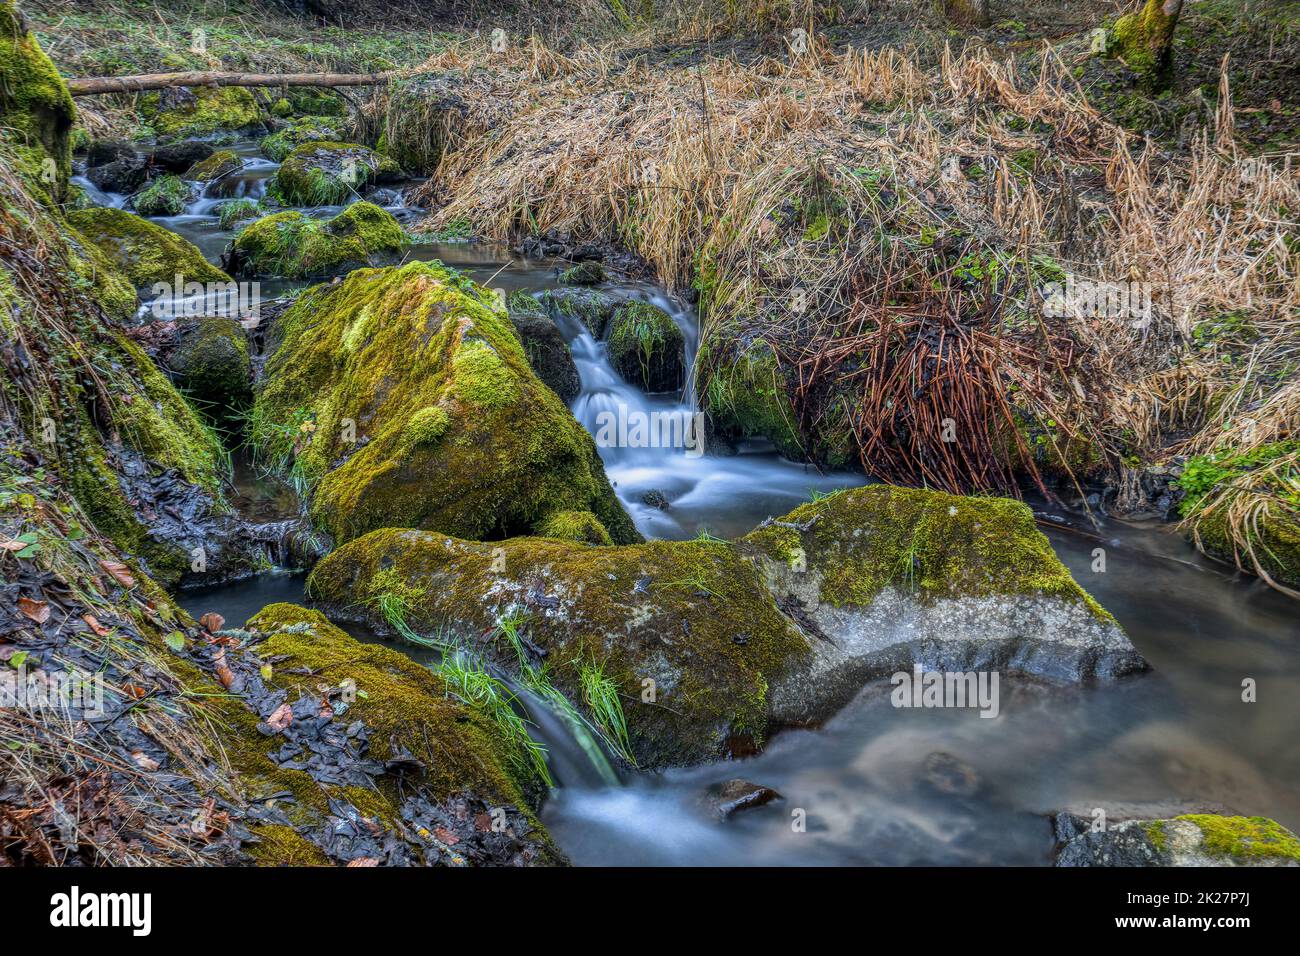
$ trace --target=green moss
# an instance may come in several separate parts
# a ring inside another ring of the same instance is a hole
[[[234,152],[227,150],[218,150],[205,159],[193,164],[185,175],[184,179],[200,182],[210,182],[243,168],[243,162]]]
[[[296,146],[284,159],[274,179],[271,187],[283,203],[299,205],[332,205],[346,200],[367,185],[383,178],[400,175],[401,171],[393,161],[364,146],[327,141],[316,141]]]
[[[260,218],[264,211],[260,202],[256,200],[240,198],[223,203],[217,209],[219,226],[223,230],[230,230],[242,223]]]
[[[1073,579],[1035,523],[1031,509],[1012,499],[954,496],[931,490],[874,485],[840,492],[801,506],[784,518],[786,524],[807,525],[806,531],[773,524],[750,533],[744,540],[778,561],[787,562],[797,552],[808,555],[808,570],[822,575],[821,598],[835,605],[868,605],[887,586],[910,592],[923,600],[1009,594],[1047,595],[1085,604],[1099,620],[1113,620]]]
[[[684,340],[681,330],[665,311],[645,302],[631,301],[620,306],[614,313],[609,323],[607,348],[611,363],[620,374],[650,392],[664,392],[680,388],[684,367]]]
[[[251,399],[251,363],[246,336],[238,320],[221,317],[202,317],[194,321],[194,328],[186,329],[180,345],[172,352],[168,362],[177,385],[198,402],[213,419],[227,421]]]
[[[267,824],[255,828],[255,834],[259,842],[250,847],[250,853],[260,866],[332,866],[329,857],[315,844],[287,825]]]
[[[563,271],[558,279],[561,284],[572,285],[596,285],[605,280],[606,276],[604,268],[599,261],[592,260],[579,263]]]
[[[64,200],[71,171],[71,133],[75,117],[73,101],[58,72],[32,35],[27,30],[14,0],[0,0],[0,128],[15,145],[38,151],[41,160],[47,160],[52,164],[47,170],[42,162],[36,163],[35,178],[56,203]]]
[[[457,793],[472,792],[489,801],[527,808],[525,793],[536,781],[518,778],[514,769],[527,763],[513,758],[489,719],[453,697],[445,681],[406,656],[382,645],[359,642],[331,624],[321,612],[289,604],[271,604],[248,621],[246,628],[271,635],[257,649],[262,657],[273,662],[273,686],[314,694],[318,685],[335,686],[351,680],[357,693],[347,712],[349,719],[362,719],[370,732],[370,756],[382,762],[410,752],[425,765],[421,781],[439,801]],[[384,814],[382,794],[369,798],[382,804],[373,808]]]
[[[809,649],[803,637],[776,608],[755,567],[742,551],[728,543],[656,541],[621,547],[598,547],[547,538],[514,538],[495,545],[467,542],[428,532],[385,529],[353,541],[325,559],[310,578],[311,594],[326,602],[364,606],[368,596],[394,575],[408,585],[409,625],[424,633],[457,634],[502,666],[518,667],[514,650],[501,642],[485,645],[480,635],[496,632],[496,621],[540,587],[551,603],[547,612],[528,618],[526,637],[547,650],[548,677],[571,701],[583,701],[582,669],[595,667],[618,689],[637,762],[650,766],[707,759],[725,751],[738,735],[760,743],[767,726],[767,687]]]
[[[1300,841],[1295,834],[1268,818],[1260,817],[1223,816],[1211,814],[1192,814],[1175,818],[1192,822],[1202,831],[1206,851],[1218,855],[1250,860],[1273,859],[1300,862]]]
[[[1151,844],[1158,853],[1163,853],[1167,850],[1168,838],[1165,828],[1166,821],[1160,820],[1143,823],[1143,828]]]
[[[539,536],[580,542],[595,545],[612,545],[613,543],[608,532],[596,517],[590,511],[562,511],[551,515],[537,525],[536,532]]]
[[[221,131],[239,131],[259,124],[262,120],[262,114],[250,89],[235,87],[200,87],[190,90],[193,99],[176,106],[162,107],[159,93],[148,93],[141,97],[140,104],[141,113],[146,123],[162,138],[178,140],[209,135]]]
[[[721,359],[708,344],[702,350],[696,366],[704,370],[708,412],[713,426],[722,433],[742,437],[760,436],[769,439],[784,456],[799,461],[805,457],[797,426],[797,419],[788,395],[784,377],[774,353],[762,340],[753,343],[744,351],[730,359]]]
[[[399,253],[406,245],[406,236],[398,222],[390,213],[368,202],[355,202],[329,221],[308,217],[297,211],[287,211],[264,217],[242,228],[232,247],[242,257],[246,273],[292,278],[329,275],[357,265],[372,265],[380,255]]]
[[[86,286],[110,320],[120,324],[128,323],[134,318],[138,303],[138,298],[135,286],[103,252],[100,247],[86,240],[75,230],[70,229],[65,231],[70,261],[80,282]]]
[[[335,118],[315,116],[305,116],[263,138],[258,145],[263,155],[274,162],[282,162],[296,147],[308,142],[337,141],[343,136],[342,122]]]
[[[1121,58],[1148,86],[1164,80],[1168,70],[1176,18],[1165,13],[1164,8],[1165,0],[1146,0],[1141,11],[1124,15],[1114,22],[1107,35],[1107,55]]]
[[[639,537],[611,490],[593,442],[555,395],[533,375],[514,330],[489,293],[438,263],[413,262],[397,268],[354,270],[342,283],[309,289],[280,320],[284,342],[268,363],[265,383],[255,403],[255,439],[274,446],[280,434],[278,457],[292,456],[295,469],[316,490],[310,505],[313,519],[341,542],[383,526],[427,527],[471,538],[487,538],[524,530],[558,510],[591,510],[619,542]],[[413,442],[407,428],[429,408],[442,408],[449,418],[444,434],[434,444]],[[307,440],[289,430],[307,419],[315,426]],[[348,442],[345,420],[354,422],[357,444]]]
[[[184,212],[191,198],[190,187],[176,175],[165,175],[155,180],[135,195],[131,201],[136,213],[142,216],[177,216]]]
[[[173,283],[178,274],[187,282],[231,282],[230,277],[206,261],[196,246],[163,227],[120,209],[98,207],[68,213],[68,222],[87,240],[96,245],[110,263],[128,277],[139,290],[157,283]]]

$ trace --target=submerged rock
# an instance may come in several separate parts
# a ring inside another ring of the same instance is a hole
[[[782,795],[774,789],[739,778],[735,778],[708,787],[704,795],[706,806],[720,819],[726,819],[741,811],[759,807],[776,800],[783,799]]]
[[[145,289],[157,283],[173,284],[178,274],[185,283],[232,282],[228,275],[206,261],[198,248],[180,236],[161,226],[121,209],[97,207],[69,213],[67,219],[86,239],[95,244],[113,265],[127,276],[138,289]]]
[[[368,202],[355,202],[329,221],[308,217],[297,211],[285,211],[261,218],[243,228],[233,242],[227,264],[233,274],[291,278],[324,277],[347,271],[358,266],[379,264],[377,260],[386,255],[389,261],[406,246],[407,238],[400,225],[390,213]]]
[[[1287,866],[1300,866],[1300,841],[1294,833],[1269,818],[1200,814],[1186,814],[1168,819],[1131,820],[1108,824],[1104,830],[1093,830],[1087,820],[1057,817],[1056,831],[1063,844],[1057,852],[1056,865],[1062,867]]]
[[[1005,671],[1072,681],[1117,677],[1146,666],[1113,619],[1072,580],[1023,504],[1011,500],[961,498],[934,492],[877,485],[845,492],[809,504],[737,541],[654,541],[626,547],[594,547],[529,537],[482,544],[425,532],[381,529],[348,544],[318,564],[309,583],[313,594],[339,611],[384,624],[370,609],[388,591],[399,591],[412,627],[431,631],[447,627],[507,668],[514,652],[490,636],[501,614],[523,611],[528,638],[547,651],[553,683],[575,701],[583,700],[584,668],[596,668],[615,685],[624,704],[631,748],[639,762],[655,766],[695,762],[747,749],[781,726],[815,724],[831,716],[870,681],[913,668]]]
[[[402,172],[395,162],[365,146],[319,140],[296,146],[284,159],[272,183],[273,190],[285,204],[312,206],[335,204],[346,200],[367,185],[392,181],[401,177]]]
[[[280,347],[268,362],[254,408],[254,441],[313,488],[310,510],[315,523],[342,543],[378,527],[422,527],[478,539],[528,531],[562,511],[592,511],[615,541],[626,543],[640,538],[609,485],[594,443],[556,396],[534,376],[515,331],[486,290],[440,264],[415,262],[399,267],[356,270],[341,282],[309,289],[275,324]]]

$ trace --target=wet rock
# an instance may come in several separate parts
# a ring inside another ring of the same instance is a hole
[[[246,335],[238,320],[222,317],[201,317],[178,323],[176,344],[163,358],[175,381],[212,419],[230,421],[251,399],[251,365]]]
[[[548,651],[554,684],[574,700],[581,700],[580,649],[598,643],[605,674],[619,674],[631,746],[642,765],[689,764],[712,758],[769,729],[822,723],[856,696],[867,683],[917,665],[933,670],[992,670],[1072,682],[1119,677],[1147,666],[1117,624],[1072,580],[1022,502],[954,497],[937,492],[878,485],[840,493],[802,507],[734,542],[658,541],[627,547],[591,548],[577,543],[521,538],[481,544],[424,532],[382,529],[341,547],[318,565],[311,579],[312,592],[339,612],[382,625],[363,597],[400,580],[413,626],[430,627],[451,619],[468,634],[489,633],[507,608],[526,605],[537,580],[544,580],[551,604],[531,612],[526,628],[530,638]],[[936,757],[932,784],[959,792],[979,784],[969,769]],[[643,704],[641,692],[653,685],[656,700]],[[496,663],[517,667],[504,655]]]
[[[155,180],[132,197],[130,204],[137,214],[144,216],[177,216],[184,212],[192,197],[191,186],[174,175],[167,175]]]
[[[602,338],[606,328],[618,305],[618,300],[607,293],[590,288],[561,288],[546,291],[537,297],[537,303],[558,323],[568,321],[581,323],[595,338]]]
[[[185,142],[157,146],[148,157],[154,166],[166,172],[179,174],[188,170],[196,164],[206,160],[214,154],[215,148],[211,143],[195,140]]]
[[[310,510],[316,524],[342,543],[378,527],[422,527],[477,540],[533,530],[557,512],[590,511],[615,541],[626,543],[640,538],[610,487],[594,442],[559,399],[533,374],[516,331],[484,290],[437,263],[412,262],[398,268],[355,271],[338,283],[317,286],[302,296],[275,324],[283,343],[267,364],[255,407],[255,419],[268,425],[253,441],[268,441],[272,455],[294,461],[297,472],[313,483]]]
[[[201,182],[211,182],[243,168],[243,161],[233,151],[224,150],[213,153],[206,158],[189,166],[183,176],[187,180]]]
[[[774,789],[739,778],[735,778],[709,786],[704,795],[704,801],[709,810],[720,819],[727,819],[740,811],[756,808],[776,800],[783,799],[782,795]]]
[[[1134,820],[1108,824],[1105,829],[1095,830],[1080,819],[1057,820],[1056,833],[1067,838],[1057,852],[1056,866],[1071,867],[1300,866],[1300,841],[1295,834],[1268,818],[1198,814],[1186,814],[1169,819]]]
[[[685,348],[683,334],[670,315],[658,307],[639,301],[631,301],[620,306],[613,314],[608,327],[608,352],[611,364],[624,378],[652,394],[680,390],[684,380],[685,364]]]
[[[87,148],[86,153],[86,163],[88,170],[114,162],[133,159],[137,156],[137,148],[129,142],[117,140],[93,140]]]
[[[325,277],[349,271],[355,267],[391,263],[406,246],[406,235],[394,217],[385,210],[369,202],[362,201],[351,204],[330,220],[309,217],[297,211],[286,211],[263,217],[240,230],[223,262],[232,274],[286,278]]]
[[[285,204],[306,206],[331,205],[344,201],[369,184],[399,181],[403,174],[399,166],[389,158],[361,145],[323,141],[305,143],[294,148],[285,158],[270,187]]]
[[[650,490],[643,494],[641,500],[645,504],[663,511],[669,510],[670,506],[670,502],[661,490]]]
[[[942,795],[971,796],[978,790],[980,782],[978,772],[972,767],[950,753],[934,752],[926,757],[923,767],[924,780],[929,787]]]
[[[569,348],[556,324],[542,309],[536,300],[526,295],[515,295],[509,301],[509,316],[523,344],[530,366],[540,379],[557,394],[567,406],[580,392],[580,378]]]
[[[559,277],[559,282],[564,285],[593,286],[605,281],[606,275],[603,265],[597,260],[593,259],[577,264],[563,271]]]
[[[148,166],[145,158],[132,153],[121,158],[90,168],[87,172],[87,178],[96,186],[105,192],[123,194],[132,192],[144,184],[148,175]]]

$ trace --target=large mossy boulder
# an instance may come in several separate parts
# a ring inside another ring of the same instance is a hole
[[[306,143],[317,142],[337,142],[344,136],[343,121],[336,117],[306,116],[291,122],[265,137],[259,143],[259,148],[264,156],[274,162],[282,162],[297,147]]]
[[[454,689],[432,671],[381,645],[359,643],[317,612],[286,603],[268,606],[247,622],[244,638],[251,651],[233,662],[234,695],[219,706],[229,728],[226,740],[233,766],[251,802],[290,793],[292,800],[277,800],[283,819],[254,830],[262,841],[251,851],[262,863],[346,863],[362,857],[384,865],[551,864],[564,861],[533,814],[543,790],[518,742],[505,738],[488,714],[458,699]],[[350,839],[339,839],[335,818],[352,816],[370,821]],[[300,759],[281,759],[294,750]]]
[[[29,175],[29,187],[41,189],[57,202],[65,200],[71,169],[71,131],[76,116],[73,101],[57,70],[31,34],[14,0],[0,0],[0,130],[11,141],[16,155]]]
[[[177,330],[177,342],[164,359],[174,381],[209,418],[216,421],[229,422],[251,401],[252,370],[247,337],[238,320],[217,316],[206,316],[181,322]]]
[[[537,376],[567,404],[573,401],[579,393],[581,384],[579,375],[571,353],[562,333],[554,321],[534,298],[524,293],[516,293],[510,297],[508,304],[509,317],[523,344],[530,365]]]
[[[401,177],[401,169],[390,159],[362,145],[322,141],[305,143],[294,148],[284,159],[272,182],[271,188],[284,204],[308,206],[331,205],[345,201],[370,184],[391,181]]]
[[[228,275],[206,261],[198,248],[188,241],[167,229],[124,210],[105,207],[96,207],[68,213],[68,221],[83,237],[97,246],[111,264],[128,277],[140,290],[158,283],[174,283],[178,275],[187,283],[232,282]]]
[[[832,715],[870,682],[920,665],[930,670],[996,670],[1072,682],[1117,677],[1146,667],[1117,624],[1074,582],[1021,502],[964,498],[927,491],[873,485],[812,502],[736,541],[654,542],[613,548],[535,537],[480,544],[429,532],[386,528],[348,543],[316,566],[309,583],[311,593],[337,612],[391,625],[376,609],[401,603],[408,629],[456,636],[503,667],[517,666],[517,657],[495,626],[506,615],[524,619],[520,630],[544,653],[554,685],[583,708],[593,672],[611,683],[624,706],[631,749],[639,762],[653,766],[692,763],[750,750],[775,729],[819,723]]]
[[[1054,821],[1059,845],[1056,860],[1057,867],[1179,867],[1300,866],[1300,837],[1271,819],[1195,812],[1165,819],[1111,821],[1104,830],[1093,829],[1090,820],[1071,814],[1058,815]]]
[[[529,531],[558,511],[592,511],[618,543],[639,538],[608,483],[594,443],[555,394],[534,376],[516,333],[490,293],[439,263],[413,262],[400,267],[355,270],[341,282],[309,289],[276,323],[281,345],[269,361],[254,407],[254,440],[312,488],[310,511],[316,524],[342,543],[376,528],[399,526],[432,529],[467,538],[485,539]]]
[[[652,393],[679,391],[684,381],[685,355],[683,334],[670,315],[662,309],[642,301],[628,301],[615,311],[609,323],[607,348],[611,364],[627,380]]]
[[[194,89],[181,87],[145,94],[140,101],[141,115],[160,139],[175,140],[206,136],[221,132],[238,132],[259,125],[264,118],[253,94],[249,89],[238,87],[201,87]]]
[[[407,237],[397,220],[384,209],[364,201],[354,203],[330,220],[309,217],[297,211],[286,211],[264,217],[244,227],[233,241],[229,267],[233,273],[288,278],[324,277],[347,271],[358,266],[375,265],[387,254],[389,262],[406,247]]]

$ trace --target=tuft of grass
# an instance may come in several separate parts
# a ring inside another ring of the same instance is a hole
[[[592,658],[574,662],[579,665],[579,679],[583,700],[596,726],[600,728],[606,739],[620,756],[635,767],[635,761],[629,739],[626,721],[616,682],[604,674],[603,664]]]

